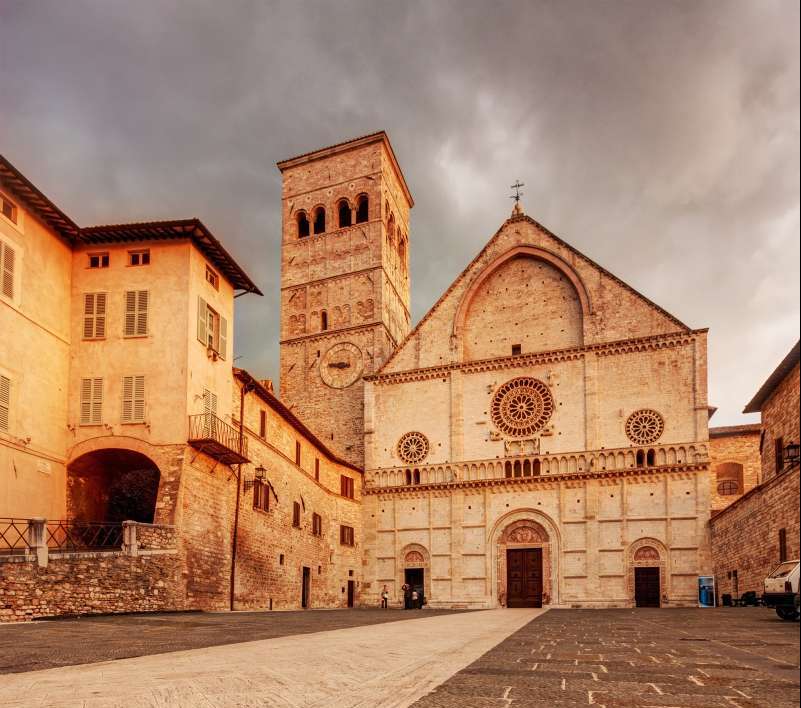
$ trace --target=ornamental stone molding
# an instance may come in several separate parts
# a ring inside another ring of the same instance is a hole
[[[633,608],[636,604],[635,599],[635,567],[658,567],[660,576],[660,598],[661,606],[668,605],[669,599],[670,583],[668,557],[668,551],[665,545],[657,539],[645,537],[635,541],[629,546],[626,556],[626,580],[627,596]]]
[[[652,409],[640,409],[630,414],[625,423],[625,432],[630,441],[636,445],[648,445],[657,442],[664,432],[665,424],[662,415],[658,412]]]
[[[550,390],[546,384],[534,377],[517,377],[501,385],[494,394],[490,406],[491,421],[500,432],[514,438],[527,438],[543,429],[553,415],[555,404]]]

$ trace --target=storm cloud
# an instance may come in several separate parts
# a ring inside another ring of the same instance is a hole
[[[415,199],[410,233],[413,319],[415,323],[510,214],[509,184],[525,181],[523,202],[527,213],[692,327],[710,327],[710,404],[721,407],[713,424],[738,423],[741,409],[799,336],[799,6],[797,2],[588,2],[452,2],[166,1],[0,0],[0,150],[80,225],[197,216],[211,228],[266,294],[238,299],[236,361],[259,377],[278,377],[280,178],[275,161],[377,130],[387,130]]]

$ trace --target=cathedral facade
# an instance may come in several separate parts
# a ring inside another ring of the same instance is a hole
[[[414,203],[384,132],[278,163],[283,175],[281,390],[283,401],[330,447],[364,470],[361,603],[376,603],[384,586],[398,599],[404,584],[420,588],[430,606],[471,607],[522,606],[668,606],[696,604],[698,576],[711,573],[707,526],[710,506],[706,331],[691,329],[526,215],[520,205],[411,332],[409,313],[409,211]]]

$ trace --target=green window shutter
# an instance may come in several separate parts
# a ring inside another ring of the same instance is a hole
[[[225,360],[227,351],[227,321],[224,317],[220,317],[219,342],[219,355],[221,359]]]
[[[197,339],[206,347],[208,343],[207,338],[207,305],[205,301],[202,297],[198,297],[197,324]]]

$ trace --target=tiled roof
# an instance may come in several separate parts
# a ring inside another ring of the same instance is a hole
[[[712,438],[725,437],[749,434],[759,434],[761,431],[761,424],[757,423],[753,424],[746,424],[730,426],[709,427],[709,437]]]

